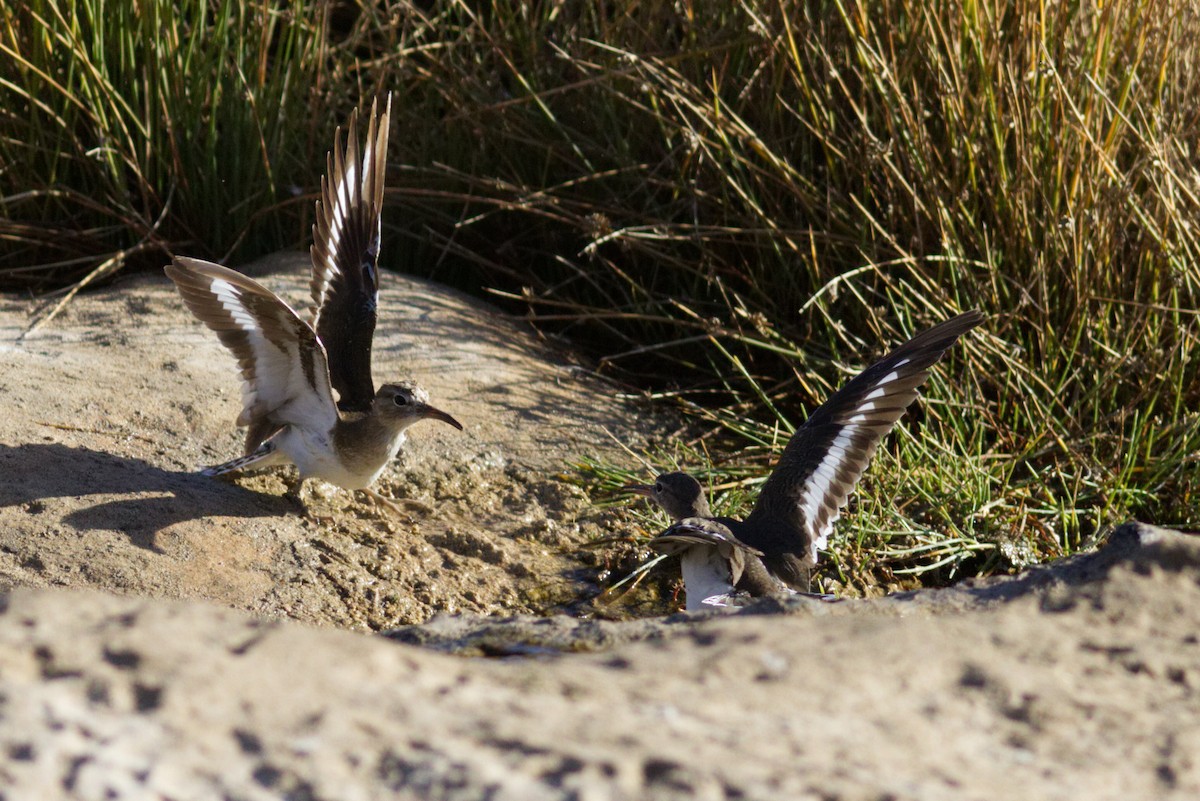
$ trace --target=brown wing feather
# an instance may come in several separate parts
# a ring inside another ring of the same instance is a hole
[[[243,380],[243,408],[237,423],[249,427],[246,450],[251,453],[264,439],[286,424],[325,430],[332,427],[337,415],[330,388],[324,352],[313,331],[290,307],[262,285],[228,268],[195,259],[178,257],[165,269],[193,314],[215,332],[222,343],[235,355]]]
[[[341,128],[336,132],[334,148],[327,158],[327,173],[322,179],[321,199],[317,203],[312,246],[312,324],[327,351],[331,381],[339,396],[339,405],[343,410],[367,411],[375,394],[371,368],[371,348],[377,317],[378,263],[391,101],[390,94],[383,115],[378,114],[377,104],[373,102],[364,149],[360,158],[357,110],[352,114],[344,149]]]
[[[924,331],[855,377],[819,407],[791,438],[745,524],[735,532],[744,542],[765,552],[765,562],[778,576],[801,589],[807,589],[807,568],[816,562],[816,551],[824,546],[834,523],[881,441],[916,397],[931,368],[960,336],[981,323],[985,317],[973,310]]]

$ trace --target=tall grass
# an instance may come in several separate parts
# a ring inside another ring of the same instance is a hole
[[[298,222],[310,204],[287,202],[313,180],[332,135],[331,117],[312,117],[311,107],[346,82],[329,66],[326,16],[300,0],[270,4],[176,0],[124,2],[32,0],[0,10],[0,160],[4,165],[0,203],[0,266],[5,284],[39,289],[140,263],[160,264],[175,249],[222,259],[243,244],[242,256],[292,243],[304,233]]]
[[[105,26],[64,19],[46,0],[6,15],[3,137],[0,276],[9,284],[44,279],[46,263],[79,264],[52,279],[71,280],[110,253],[137,247],[239,256],[302,239],[310,193],[334,122],[383,85],[398,91],[385,251],[395,266],[479,290],[576,339],[610,368],[679,403],[703,425],[655,460],[683,459],[726,485],[730,511],[739,509],[794,425],[850,375],[922,327],[974,306],[991,315],[935,372],[924,405],[886,446],[843,523],[830,576],[847,584],[945,578],[1076,551],[1125,516],[1187,527],[1199,525],[1195,456],[1200,450],[1197,338],[1200,17],[1187,0],[1117,0],[1113,2],[753,0],[590,4],[385,1],[334,19],[327,4],[256,6],[241,20],[232,4],[160,3]],[[592,466],[602,485],[623,481],[633,465]]]
[[[453,225],[429,218],[442,261],[474,262],[495,285],[521,284],[506,295],[543,325],[557,323],[617,366],[664,387],[663,374],[677,379],[688,408],[730,437],[705,436],[719,469],[761,473],[796,422],[855,371],[923,326],[976,305],[992,315],[984,331],[963,343],[937,371],[920,424],[888,447],[842,531],[875,531],[858,564],[939,578],[1075,552],[1125,516],[1194,527],[1196,510],[1197,296],[1197,11],[1185,2],[1045,3],[843,3],[694,3],[690,17],[654,3],[604,18],[545,6],[540,17],[506,6],[485,20],[451,6],[435,31],[444,49],[409,68],[432,79],[436,94],[420,93],[411,125],[438,118],[437,132],[456,145],[418,175],[454,197]],[[430,165],[422,152],[403,160]]]

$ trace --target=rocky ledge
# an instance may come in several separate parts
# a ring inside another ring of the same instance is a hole
[[[6,799],[379,799],[845,799],[1100,799],[1200,798],[1200,538],[1133,524],[1120,528],[1102,551],[1012,578],[870,601],[769,603],[738,611],[625,622],[524,618],[441,618],[382,637],[269,621],[203,602],[136,599],[80,590],[19,589],[6,596],[0,622],[0,796]],[[446,652],[504,655],[471,659]]]

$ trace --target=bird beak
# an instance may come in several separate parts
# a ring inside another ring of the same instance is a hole
[[[448,424],[461,431],[464,427],[456,419],[447,413],[430,405],[424,405],[420,412],[420,417],[424,419],[429,419],[438,420]]]
[[[654,486],[646,484],[628,484],[621,488],[625,491],[632,492],[636,494],[648,497],[652,497],[654,492]]]

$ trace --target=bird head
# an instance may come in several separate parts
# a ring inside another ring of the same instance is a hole
[[[650,498],[660,505],[672,519],[676,521],[692,517],[712,517],[701,483],[689,474],[681,472],[672,472],[659,475],[653,484],[629,484],[624,489]]]
[[[429,404],[427,393],[420,387],[412,384],[401,383],[381,385],[373,402],[375,411],[384,419],[392,422],[402,428],[423,419],[439,420],[460,430],[464,427],[449,414]]]

